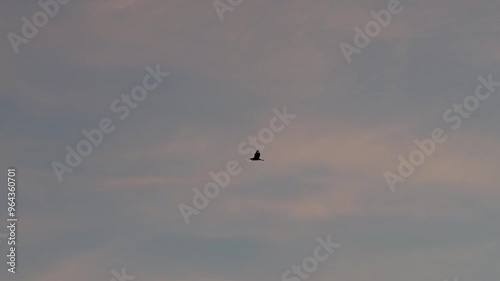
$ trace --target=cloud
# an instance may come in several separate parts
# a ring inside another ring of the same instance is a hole
[[[0,45],[2,92],[0,96],[0,151],[4,165],[17,165],[20,176],[20,208],[22,215],[20,258],[23,280],[110,280],[110,270],[125,266],[140,280],[196,281],[201,280],[270,280],[300,260],[318,235],[333,234],[343,246],[339,254],[313,277],[318,280],[442,280],[452,274],[493,281],[498,274],[494,249],[497,239],[499,146],[498,114],[494,100],[475,114],[420,167],[398,192],[389,192],[382,172],[397,167],[397,157],[415,148],[413,140],[428,137],[433,128],[441,125],[442,112],[474,90],[476,76],[496,68],[499,1],[487,0],[475,1],[411,2],[350,66],[346,64],[337,44],[353,38],[353,28],[372,20],[369,11],[382,9],[388,1],[256,1],[246,0],[221,23],[211,2],[140,0],[73,1],[16,57],[6,42]],[[95,127],[98,119],[108,117],[110,102],[132,88],[144,75],[144,66],[159,63],[173,76],[108,137],[62,185],[58,184],[49,163],[65,158],[64,147],[80,139],[80,130]],[[211,180],[208,172],[222,170],[230,159],[240,162],[243,171],[186,227],[178,210],[178,204],[192,199],[194,187],[201,188]],[[236,146],[268,124],[274,107],[286,106],[297,118],[262,151],[263,163],[247,163],[248,156],[239,154]],[[18,2],[7,3],[1,22],[8,30],[20,30],[20,17],[32,14],[37,5]]]

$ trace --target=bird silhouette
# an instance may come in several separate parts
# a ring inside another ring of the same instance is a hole
[[[252,161],[265,161],[262,159],[260,159],[260,154],[259,150],[257,150],[254,155],[253,158],[248,158]]]

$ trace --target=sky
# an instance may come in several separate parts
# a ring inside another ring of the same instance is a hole
[[[301,1],[231,0],[209,1],[177,0],[44,0],[40,1],[8,0],[0,3],[0,60],[0,150],[3,187],[0,198],[0,220],[7,225],[7,168],[17,168],[17,273],[9,273],[5,261],[0,268],[0,280],[39,281],[388,281],[492,281],[500,278],[500,126],[500,38],[500,2],[493,0],[400,0],[319,0]],[[103,138],[79,161],[67,158],[68,151],[91,143],[82,132],[99,130]],[[329,239],[338,246],[332,253],[319,247],[324,262],[314,255],[319,244]],[[229,175],[225,188],[215,184],[210,172]],[[374,22],[374,14],[389,15],[385,26]],[[258,148],[265,162],[247,161]],[[0,235],[0,253],[8,255],[7,240]],[[137,102],[124,100],[148,88]],[[308,276],[290,272],[295,268],[309,269]],[[365,30],[369,22],[381,30]],[[261,141],[256,148],[248,138]],[[116,277],[123,269],[129,277]],[[491,91],[482,81],[489,80]],[[36,32],[29,28],[36,21]],[[422,150],[416,143],[427,143]]]

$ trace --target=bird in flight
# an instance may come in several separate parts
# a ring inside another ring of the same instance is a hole
[[[248,158],[252,161],[265,161],[262,159],[260,159],[260,154],[259,150],[257,150],[254,155],[253,158]]]

